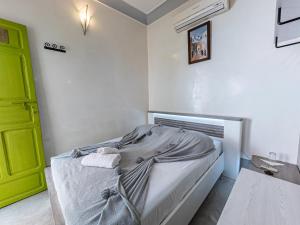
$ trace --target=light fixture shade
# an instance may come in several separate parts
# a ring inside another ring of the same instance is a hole
[[[84,35],[86,35],[86,31],[87,32],[90,21],[91,16],[90,15],[88,8],[88,5],[86,5],[80,12],[80,18],[83,31]]]

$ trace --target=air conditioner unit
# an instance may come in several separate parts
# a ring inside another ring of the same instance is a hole
[[[200,2],[196,4],[179,14],[176,18],[177,22],[175,24],[175,29],[178,33],[188,29],[199,24],[204,21],[210,18],[227,11],[229,10],[229,0],[201,0]]]

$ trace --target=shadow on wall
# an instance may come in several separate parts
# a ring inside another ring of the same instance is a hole
[[[230,4],[230,8],[234,7],[235,4],[237,0],[229,0]]]
[[[40,64],[38,48],[31,47],[30,49],[31,53],[32,63],[34,82],[35,82],[36,94],[38,102],[39,110],[42,135],[43,144],[45,156],[45,160],[50,158],[50,156],[54,155],[55,151],[51,146],[54,144],[49,142],[54,136],[54,131],[51,122],[49,107],[49,105],[46,92],[45,91],[46,89],[44,85],[45,83],[41,66]],[[33,43],[39,43],[39,40],[37,40],[37,36],[35,33],[35,29],[27,25],[29,40]],[[47,129],[44,128],[47,127]]]
[[[250,160],[251,158],[251,154],[249,148],[250,150],[250,138],[251,124],[251,120],[247,118],[244,118],[243,130],[242,143],[242,158],[248,159]]]

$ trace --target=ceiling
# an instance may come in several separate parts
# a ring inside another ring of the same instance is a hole
[[[180,6],[180,5],[184,3],[189,0],[96,0],[98,1],[127,15],[140,22],[147,25],[150,24],[169,12]]]
[[[157,8],[167,1],[168,0],[122,0],[137,9],[141,11],[146,14],[148,14],[150,13]]]

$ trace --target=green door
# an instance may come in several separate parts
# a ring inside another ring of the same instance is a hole
[[[45,178],[43,172],[45,165],[41,134],[39,115],[33,80],[26,26],[0,19],[0,208],[42,191],[46,189]]]

